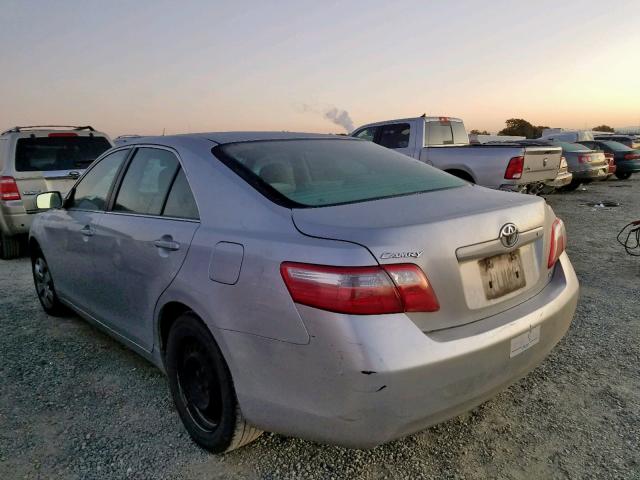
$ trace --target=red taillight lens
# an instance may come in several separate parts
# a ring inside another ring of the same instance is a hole
[[[383,267],[340,267],[284,262],[281,266],[282,277],[294,301],[301,304],[333,312],[364,315],[421,311],[434,311],[439,309],[439,305],[432,289],[425,275],[416,265],[410,264],[391,265]]]
[[[77,137],[77,135],[76,133],[68,132],[58,132],[54,133],[50,133],[49,132],[48,137],[54,138],[59,137]]]
[[[11,200],[20,200],[21,198],[18,187],[14,178],[8,176],[0,177],[0,200],[10,201]]]
[[[585,164],[590,162],[590,156],[588,155],[578,155],[578,162],[582,164]]]
[[[640,159],[640,154],[636,153],[631,153],[629,154],[625,154],[624,158],[626,159],[624,160],[631,160]]]
[[[504,179],[520,179],[522,176],[524,164],[524,156],[517,156],[519,157],[514,157],[510,159],[509,163],[505,172]]]
[[[558,218],[556,218],[552,225],[549,256],[548,261],[548,268],[552,268],[555,264],[560,256],[565,250],[567,239],[565,227],[563,221]]]

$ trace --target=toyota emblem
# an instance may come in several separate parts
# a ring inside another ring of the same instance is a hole
[[[518,238],[518,229],[516,225],[512,223],[507,223],[500,229],[499,236],[501,242],[504,246],[508,248],[512,247],[517,244]]]

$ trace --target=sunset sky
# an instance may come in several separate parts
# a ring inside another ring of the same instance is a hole
[[[534,123],[560,127],[588,128],[604,123],[618,127],[640,124],[640,4],[637,0],[581,1],[362,1],[261,1],[257,2],[167,1],[3,1],[0,13],[0,128],[29,124],[90,124],[114,136],[127,133],[148,134],[224,130],[283,130],[341,132],[324,114],[333,107],[348,111],[356,126],[372,121],[428,114],[462,117],[468,127],[498,131],[509,117],[522,117]]]

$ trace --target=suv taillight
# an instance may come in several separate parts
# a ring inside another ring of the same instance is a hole
[[[555,264],[565,249],[567,241],[566,230],[563,221],[558,218],[556,218],[552,225],[551,231],[550,248],[548,260],[548,268],[552,268]]]
[[[504,179],[520,179],[522,176],[524,164],[524,158],[525,157],[521,156],[511,158],[505,172]]]
[[[281,264],[281,274],[294,302],[329,311],[340,313],[365,315],[410,312],[431,312],[439,310],[439,304],[435,294],[424,272],[415,264],[400,264],[366,267],[339,267],[287,262]]]
[[[15,200],[20,200],[21,198],[18,187],[14,178],[7,176],[2,176],[0,179],[0,200],[8,201]]]

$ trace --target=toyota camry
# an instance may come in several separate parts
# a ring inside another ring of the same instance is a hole
[[[39,300],[47,314],[61,315],[70,309],[142,355],[166,373],[177,411],[194,442],[213,452],[228,451],[254,440],[263,430],[357,448],[371,447],[412,433],[473,408],[530,371],[542,361],[567,331],[576,307],[579,284],[566,252],[566,228],[542,198],[478,187],[411,158],[363,140],[314,134],[239,132],[140,138],[106,152],[91,165],[63,200],[58,191],[39,194],[36,205],[42,210],[31,227],[30,242],[34,281]]]

